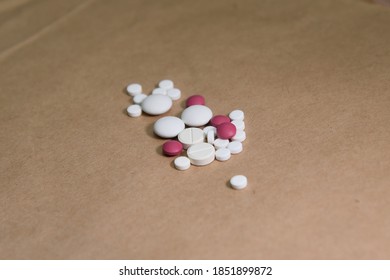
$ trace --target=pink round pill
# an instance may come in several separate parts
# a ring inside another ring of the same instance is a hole
[[[224,123],[229,122],[230,124],[230,118],[228,116],[222,115],[217,115],[213,117],[212,117],[210,121],[210,124],[215,127],[216,127],[221,124]]]
[[[235,125],[229,122],[225,122],[227,123],[223,123],[217,126],[217,134],[218,138],[223,139],[229,139],[236,135],[236,129]]]
[[[189,107],[195,105],[205,105],[205,98],[201,95],[193,95],[189,97],[186,101],[186,107]]]
[[[174,140],[169,140],[165,142],[162,147],[163,151],[164,154],[168,156],[174,156],[178,155],[182,152],[183,148],[183,144],[178,141]]]

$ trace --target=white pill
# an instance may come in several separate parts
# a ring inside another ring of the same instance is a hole
[[[243,189],[248,186],[246,185],[248,184],[247,177],[246,177],[242,175],[235,175],[237,176],[233,176],[230,180],[230,183],[232,187],[233,188],[239,190]]]
[[[236,110],[232,111],[229,115],[229,117],[232,121],[237,120],[244,120],[244,112],[241,110]]]
[[[163,80],[159,82],[159,87],[162,88],[166,90],[170,89],[174,87],[174,83],[170,80]]]
[[[200,144],[195,144],[189,147],[187,151],[187,155],[193,165],[201,166],[206,165],[212,162],[215,158],[215,149],[211,144],[207,143],[198,143]]]
[[[175,101],[176,100],[180,99],[181,97],[181,92],[180,90],[176,88],[172,88],[172,89],[167,90],[167,94],[171,99]]]
[[[127,108],[127,112],[130,117],[137,117],[141,116],[142,112],[142,110],[140,106],[138,105],[131,105]]]
[[[216,127],[212,126],[205,126],[207,127],[203,128],[203,133],[204,131],[205,136],[207,136],[208,131],[212,130],[214,132],[214,136],[216,136],[216,131],[217,133]]]
[[[213,144],[215,139],[215,136],[214,131],[210,130],[209,130],[207,134],[207,142],[211,144]]]
[[[235,136],[232,137],[233,142],[234,141],[237,141],[242,142],[246,140],[246,135],[245,131],[241,130],[237,130]]]
[[[163,138],[172,138],[176,137],[179,133],[183,131],[185,128],[184,122],[179,118],[171,116],[167,116],[159,119],[155,122],[154,127],[154,133]]]
[[[217,150],[215,154],[217,160],[220,161],[226,161],[231,158],[231,153],[229,149],[225,148],[221,148]]]
[[[184,156],[179,156],[181,157],[177,157],[174,161],[174,165],[176,169],[183,171],[183,170],[187,170],[190,166],[191,164],[190,159]]]
[[[240,120],[235,120],[231,122],[231,123],[235,125],[237,130],[245,130],[245,125],[244,121]]]
[[[142,93],[142,86],[139,84],[133,83],[135,84],[129,84],[126,89],[127,89],[127,91],[129,95],[134,96]]]
[[[214,143],[213,143],[216,149],[226,148],[230,142],[228,142],[230,141],[226,139],[222,139],[218,138],[219,139],[215,139]]]
[[[140,93],[142,94],[138,94],[133,97],[133,102],[136,104],[141,104],[143,101],[147,96],[146,94]]]
[[[167,95],[167,91],[165,89],[159,88],[155,88],[154,90],[153,88],[152,94],[154,95],[156,94]]]
[[[157,94],[159,95],[150,95],[142,101],[142,110],[146,113],[152,115],[159,115],[165,113],[171,109],[172,105],[172,99],[167,96]]]
[[[187,128],[180,132],[178,136],[178,140],[183,144],[184,149],[186,149],[190,147],[191,145],[204,142],[204,134],[202,130],[198,128]]]
[[[231,154],[237,154],[241,152],[242,152],[243,148],[243,146],[241,142],[237,141],[233,141],[229,143],[227,147],[230,150]]]
[[[185,109],[182,113],[181,118],[184,122],[186,125],[191,126],[196,126],[194,127],[202,126],[208,123],[212,117],[212,110],[207,107],[203,105],[194,105]]]

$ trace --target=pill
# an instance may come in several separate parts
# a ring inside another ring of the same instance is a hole
[[[212,117],[212,110],[207,107],[203,105],[193,105],[183,110],[181,117],[185,124],[189,126],[196,126],[194,127],[202,126],[208,123]]]
[[[174,156],[178,155],[182,152],[183,148],[183,144],[178,141],[174,140],[169,140],[165,142],[162,147],[163,153],[168,156]]]
[[[243,146],[241,142],[237,141],[233,141],[229,143],[227,147],[230,150],[231,154],[237,154],[241,152],[242,152],[243,148]]]
[[[189,147],[187,151],[187,155],[190,160],[191,164],[199,166],[203,166],[208,164],[212,162],[215,158],[215,149],[212,144],[206,143],[199,143],[193,145]]]
[[[193,95],[189,97],[188,97],[186,101],[186,107],[189,107],[195,105],[205,105],[205,98],[201,95]]]
[[[244,120],[244,112],[241,110],[236,110],[232,111],[229,115],[229,117],[232,121],[237,120]]]
[[[184,156],[179,156],[181,157],[177,157],[174,161],[174,165],[176,169],[181,170],[181,171],[186,170],[190,167],[191,163],[189,158]]]
[[[159,87],[162,88],[166,90],[170,89],[174,87],[174,83],[170,80],[163,80],[159,82]]]
[[[131,105],[127,108],[127,112],[130,117],[137,117],[141,116],[142,112],[142,110],[140,106],[138,105]]]
[[[230,122],[235,125],[237,130],[245,130],[245,125],[244,121],[240,120],[235,120]]]
[[[204,134],[202,130],[198,128],[187,128],[178,134],[178,139],[183,145],[184,149],[186,149],[190,147],[191,145],[199,143],[204,142]]]
[[[225,148],[221,148],[217,150],[216,151],[215,156],[218,161],[226,161],[231,158],[231,153],[229,149]]]
[[[220,124],[228,122],[230,122],[230,118],[224,115],[216,115],[211,118],[210,123],[212,126],[216,127]]]
[[[244,189],[247,185],[248,184],[247,177],[246,177],[242,175],[234,175],[230,180],[231,187],[238,190]]]
[[[154,133],[159,136],[163,138],[173,138],[175,137],[181,132],[185,129],[185,125],[183,121],[180,118],[171,116],[167,116],[159,119],[154,123]]]
[[[153,88],[152,94],[154,95],[156,94],[167,95],[167,91],[165,89],[161,88],[155,88],[154,90]]]
[[[234,141],[237,141],[242,142],[246,140],[246,135],[245,131],[241,130],[238,130],[235,135],[235,137],[234,135],[231,139]]]
[[[146,113],[150,115],[159,115],[165,113],[171,109],[172,105],[172,100],[169,96],[162,95],[156,94],[158,95],[150,95],[143,100],[142,105],[142,110]]]
[[[175,101],[176,100],[180,99],[181,95],[181,91],[180,90],[176,88],[172,88],[172,89],[167,90],[167,94],[171,99]]]
[[[126,89],[129,95],[134,96],[142,93],[142,86],[140,84],[134,83],[133,84],[129,84]]]
[[[222,148],[226,148],[230,142],[228,141],[230,140],[222,139],[218,139],[220,138],[216,139],[215,140],[213,144],[214,146],[217,150]]]
[[[141,104],[143,101],[147,96],[146,94],[141,93],[136,95],[133,98],[133,102],[136,104]]]
[[[207,141],[208,143],[213,144],[214,140],[215,140],[215,136],[214,131],[210,130],[209,130],[207,134]]]
[[[207,137],[207,135],[208,131],[212,130],[214,133],[214,137],[216,134],[216,128],[213,126],[205,126],[207,127],[203,128],[203,131],[206,137]]]
[[[223,123],[217,126],[217,134],[218,138],[223,139],[229,139],[233,137],[236,133],[236,128],[232,123],[228,122],[224,123]]]

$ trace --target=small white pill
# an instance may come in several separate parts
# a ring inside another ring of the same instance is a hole
[[[188,107],[182,112],[181,117],[185,124],[189,126],[196,126],[194,127],[202,126],[208,123],[212,117],[212,110],[207,107],[203,105],[195,105]]]
[[[245,125],[244,121],[240,120],[235,120],[230,122],[235,125],[237,130],[245,130]]]
[[[207,134],[207,141],[209,144],[213,144],[215,139],[215,136],[214,131],[210,130],[209,130]]]
[[[147,96],[146,94],[140,93],[142,94],[138,94],[133,97],[133,102],[136,104],[141,104],[143,101]]]
[[[202,130],[198,128],[187,128],[180,132],[178,136],[178,140],[183,144],[184,149],[188,149],[191,145],[204,142],[204,134]]]
[[[230,150],[231,154],[237,154],[241,152],[242,152],[243,148],[243,146],[241,142],[237,141],[233,141],[229,143],[227,147]]]
[[[179,118],[171,116],[167,116],[159,119],[155,122],[154,127],[154,133],[163,138],[172,138],[176,137],[179,133],[183,131],[185,128],[184,122]]]
[[[174,87],[174,83],[170,80],[163,80],[159,82],[159,87],[165,89],[165,90],[172,89]]]
[[[222,148],[226,148],[228,145],[229,144],[229,140],[225,139],[223,139],[217,138],[219,139],[215,139],[214,143],[213,143],[215,147],[217,150]]]
[[[229,149],[225,148],[221,148],[217,150],[215,154],[217,160],[220,161],[226,161],[231,158],[231,153]]]
[[[131,105],[127,108],[127,112],[130,117],[137,117],[141,116],[142,112],[142,110],[140,106],[138,105]]]
[[[207,136],[208,131],[212,130],[214,132],[214,136],[216,136],[216,131],[217,133],[216,127],[212,126],[205,126],[207,127],[203,128],[203,132],[205,133],[205,136]]]
[[[245,131],[239,130],[237,130],[236,134],[232,138],[233,141],[237,141],[242,142],[246,140],[246,135]]]
[[[231,187],[237,190],[240,190],[245,188],[246,187],[247,187],[248,182],[246,177],[242,175],[235,175],[237,176],[233,176],[230,180]]]
[[[241,110],[236,110],[232,111],[229,115],[229,117],[232,121],[237,120],[244,120],[244,112]]]
[[[129,84],[126,89],[127,89],[127,91],[129,95],[134,96],[142,93],[142,86],[139,84],[133,83],[135,84]]]
[[[150,115],[159,115],[165,113],[171,109],[172,105],[172,99],[167,96],[163,95],[155,94],[157,95],[150,95],[143,100],[142,105],[142,110],[146,113]]]
[[[165,89],[161,88],[155,88],[154,90],[153,88],[152,94],[154,95],[156,94],[167,95],[167,91]]]
[[[187,155],[193,165],[202,166],[206,165],[212,162],[215,158],[215,149],[211,144],[207,143],[198,143],[200,144],[195,144],[189,147],[187,151]]]
[[[175,101],[181,98],[181,92],[180,90],[176,88],[172,88],[167,90],[167,94],[171,99]]]
[[[177,157],[174,161],[174,164],[175,168],[182,171],[185,170],[189,169],[189,168],[191,164],[190,159],[184,156],[179,156],[181,157]]]

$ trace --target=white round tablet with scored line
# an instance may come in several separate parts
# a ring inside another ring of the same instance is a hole
[[[172,88],[172,89],[167,90],[167,94],[171,99],[175,101],[181,98],[181,92],[180,90],[176,88]]]
[[[246,186],[247,188],[248,181],[246,176],[242,175],[235,175],[237,176],[233,176],[230,180],[231,187],[237,190],[240,190],[245,188]]]
[[[174,161],[174,164],[175,168],[182,171],[185,170],[189,169],[191,163],[189,158],[184,156],[179,156],[181,157],[177,157]]]
[[[129,95],[134,96],[142,93],[142,86],[140,84],[134,83],[133,84],[129,84],[126,89]]]
[[[167,90],[173,88],[174,88],[174,83],[170,80],[163,80],[159,82],[159,87],[164,89]]]
[[[202,130],[198,128],[187,128],[180,132],[178,136],[178,140],[183,144],[184,149],[186,149],[190,147],[191,145],[204,142],[204,134]]]
[[[232,121],[237,120],[244,120],[244,112],[241,110],[236,110],[232,111],[229,115],[229,117]]]
[[[226,148],[230,142],[228,141],[230,140],[224,139],[216,138],[218,139],[215,139],[214,143],[213,143],[216,149]]]
[[[154,133],[163,138],[173,138],[175,137],[181,132],[185,129],[185,127],[184,123],[180,118],[172,116],[168,116],[158,119],[154,124]]]
[[[142,110],[140,106],[138,105],[130,105],[129,107],[128,105],[127,112],[130,117],[137,117],[141,116],[142,112]]]
[[[231,153],[229,149],[225,148],[221,148],[217,150],[216,151],[215,155],[217,160],[220,161],[226,161],[231,158]]]
[[[143,100],[142,103],[142,110],[146,113],[150,115],[159,115],[165,113],[171,109],[172,105],[172,99],[169,97],[164,95],[156,94],[154,95],[150,95]]]
[[[202,126],[208,123],[212,117],[213,115],[211,109],[206,106],[202,105],[194,105],[189,107],[188,107],[182,112],[181,117],[185,124],[189,126],[193,126],[197,127]]]
[[[242,152],[243,148],[243,146],[241,142],[237,141],[233,141],[229,143],[227,147],[231,152],[231,154],[237,154],[241,152]]]
[[[214,161],[215,157],[215,149],[212,144],[206,143],[198,143],[200,144],[195,144],[189,147],[187,151],[187,155],[193,165],[202,166],[206,165]]]

